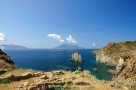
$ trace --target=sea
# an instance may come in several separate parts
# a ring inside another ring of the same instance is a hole
[[[96,62],[96,60],[95,56],[91,54],[95,49],[88,49],[68,50],[50,49],[30,49],[26,50],[5,50],[5,54],[6,52],[15,63],[16,67],[22,68],[25,69],[30,69],[46,71],[61,70],[68,70],[75,71],[76,69],[75,65],[71,60],[72,54],[75,52],[77,52],[81,54],[83,60],[82,61],[81,66],[83,70],[89,70],[91,74],[95,76],[97,79],[104,80],[110,80],[112,79],[112,75],[109,71],[108,73],[109,70],[114,70],[114,67],[110,67],[100,63]]]

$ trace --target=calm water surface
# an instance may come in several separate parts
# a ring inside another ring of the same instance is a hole
[[[68,70],[75,70],[75,68],[73,62],[70,61],[71,57],[71,54],[74,52],[79,52],[82,56],[83,60],[82,64],[82,68],[85,70],[88,70],[95,76],[99,79],[111,80],[110,79],[112,78],[112,74],[108,73],[107,70],[112,69],[113,69],[113,67],[109,67],[103,64],[97,63],[96,64],[95,58],[92,54],[91,56],[91,51],[94,51],[89,49],[75,50],[42,50],[38,49],[40,50],[30,50],[14,51],[5,51],[11,58],[15,63],[16,66],[19,67],[27,69],[31,69],[47,71],[63,69]]]

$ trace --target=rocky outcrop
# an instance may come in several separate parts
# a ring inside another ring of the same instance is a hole
[[[88,71],[84,71],[80,73],[76,74],[78,73],[67,71],[61,71],[45,72],[29,70],[23,70],[19,69],[21,70],[14,70],[6,73],[1,76],[3,77],[0,77],[0,82],[3,81],[8,80],[13,83],[9,83],[12,87],[10,88],[15,88],[12,90],[19,90],[17,89],[28,90],[39,90],[54,89],[56,88],[65,86],[66,87],[77,87],[84,86],[91,87],[90,80],[86,78],[93,78],[89,72]]]
[[[14,63],[7,54],[5,54],[0,48],[0,69],[3,69],[14,68]]]
[[[94,53],[96,57],[96,60],[99,62],[104,63],[111,66],[112,64],[112,66],[116,66],[118,63],[121,57],[122,59],[123,57],[125,63],[130,57],[131,59],[131,52],[136,51],[136,41],[128,41],[126,42],[114,43],[110,43],[105,47],[99,50],[98,50],[95,52]]]
[[[117,71],[114,75],[114,77],[124,77],[126,79],[131,78],[135,80],[136,80],[136,52],[132,52],[131,54],[131,58],[126,62],[121,64],[119,69],[117,69]]]
[[[116,67],[116,70],[118,71],[122,70],[120,69],[124,66],[124,62],[125,63],[123,58],[120,58],[118,63]]]
[[[30,79],[31,78],[40,76],[44,74],[43,72],[37,72],[39,71],[35,72],[31,72],[27,71],[29,72],[23,73],[18,75],[11,73],[8,74],[3,76],[4,77],[0,77],[0,81],[6,80],[10,80],[11,82],[23,80]]]
[[[82,58],[80,54],[77,52],[76,52],[72,54],[72,60],[78,62],[82,62]]]
[[[73,90],[73,89],[80,90],[92,90],[90,89],[97,90],[121,90],[123,89],[118,89],[110,86],[106,81],[101,81],[96,79],[91,75],[89,71],[78,72],[64,71],[58,70],[60,71],[44,72],[31,70],[27,70],[15,69],[9,72],[4,73],[1,77],[1,78],[3,77],[4,84],[6,80],[9,80],[8,84],[6,84],[6,86],[2,84],[2,81],[0,85],[0,90],[60,90],[64,89]],[[17,78],[20,77],[20,79]],[[5,81],[4,79],[5,77]]]
[[[125,42],[115,43],[110,43],[105,47],[100,50],[99,50],[94,53],[96,57],[96,60],[99,62],[104,63],[111,66],[112,64],[112,66],[116,66],[116,73],[114,73],[114,77],[119,78],[117,77],[122,77],[126,79],[131,78],[135,79],[136,77],[136,41],[129,41]]]
[[[106,64],[107,65],[113,66],[117,65],[117,62],[113,60],[112,59],[109,55],[105,55],[102,51],[102,53],[98,55],[97,53],[96,57],[96,61],[102,63]]]

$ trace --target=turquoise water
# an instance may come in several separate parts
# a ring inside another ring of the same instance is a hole
[[[46,50],[48,49],[44,50],[36,49],[38,50],[30,50],[14,51],[5,51],[11,58],[15,63],[16,66],[21,68],[30,69],[40,70],[45,71],[58,70],[62,69],[66,70],[70,70],[74,71],[76,69],[75,65],[71,60],[71,54],[74,52],[79,52],[82,56],[83,60],[82,65],[81,65],[84,70],[88,70],[95,76],[99,79],[111,80],[110,79],[112,78],[112,74],[108,73],[107,70],[112,69],[113,69],[113,67],[109,67],[103,64],[97,63],[95,60],[95,58],[92,54],[91,56],[91,51],[94,51],[89,49],[75,50]]]

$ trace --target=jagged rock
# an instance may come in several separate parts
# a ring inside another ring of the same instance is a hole
[[[44,72],[40,71],[37,71],[31,74],[34,74],[32,75],[36,77],[37,76],[44,75]]]
[[[129,62],[124,63],[126,64],[122,66],[120,70],[117,71],[114,75],[114,77],[123,77],[127,79],[128,78],[132,78],[136,80],[136,52],[132,52],[134,53],[131,53],[131,59],[127,61]]]
[[[14,63],[7,54],[5,54],[0,48],[0,69],[9,68],[14,68]]]
[[[11,73],[8,74],[3,77],[5,78],[1,78],[1,80],[5,80],[6,79],[11,81],[12,82],[16,81],[25,80],[36,76],[33,75],[33,73],[27,72],[28,73],[24,73],[21,75],[15,75]]]
[[[120,58],[118,63],[116,67],[117,72],[118,71],[122,69],[120,68],[122,68],[124,63],[124,59],[122,58]]]
[[[82,58],[80,54],[77,52],[76,52],[72,54],[72,60],[78,62],[82,62]]]
[[[131,58],[131,53],[136,50],[136,41],[126,41],[128,42],[113,43],[109,43],[108,45],[101,49],[94,52],[95,57],[96,55],[96,60],[99,62],[104,63],[111,66],[116,66],[118,63],[120,59],[120,57],[124,59],[124,63],[125,62],[129,59]]]
[[[96,56],[96,61],[102,63],[106,64],[107,65],[114,66],[118,63],[116,61],[112,60],[112,58],[107,55],[106,55],[102,52],[101,54],[97,55]]]
[[[95,53],[97,61],[104,63],[108,65],[111,65],[116,66],[116,72],[114,73],[114,77],[124,77],[126,79],[130,78],[134,78],[135,80],[136,76],[136,41],[129,41],[125,42],[115,43],[110,43],[105,47],[100,50],[96,51]]]
[[[39,77],[42,79],[48,79],[47,75],[43,75]]]

